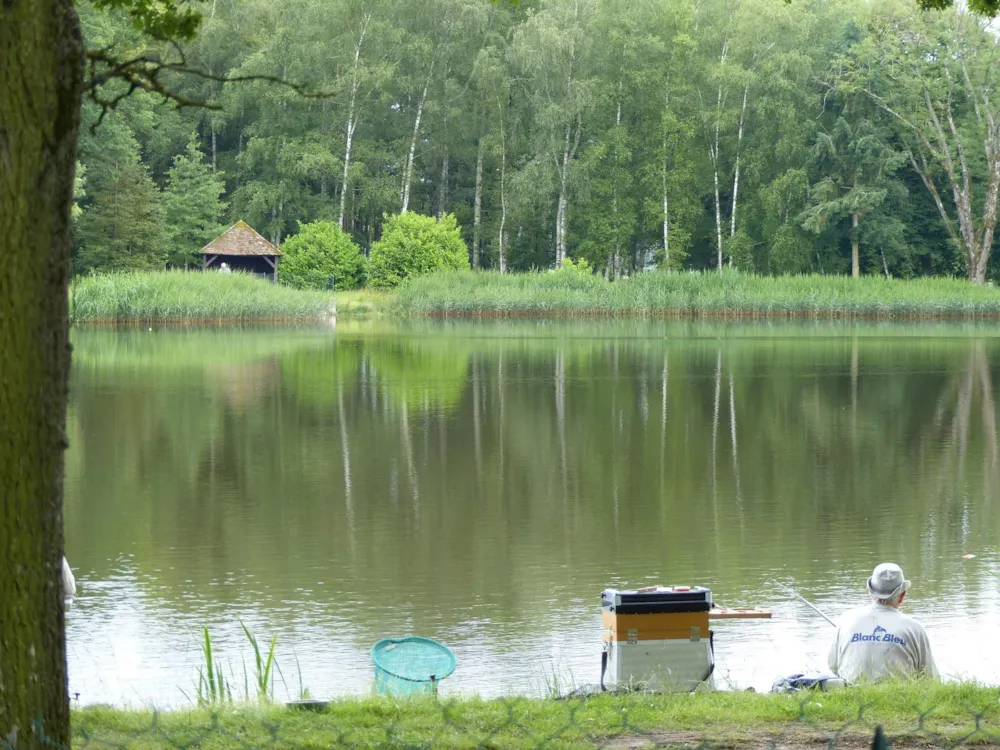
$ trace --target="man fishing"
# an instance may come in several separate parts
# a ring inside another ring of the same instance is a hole
[[[915,619],[899,611],[911,584],[904,576],[900,567],[893,563],[882,563],[875,567],[867,583],[867,590],[872,600],[870,605],[847,612],[840,620],[828,657],[830,669],[849,683],[872,682],[888,678],[914,676],[938,677],[927,635],[922,625]]]

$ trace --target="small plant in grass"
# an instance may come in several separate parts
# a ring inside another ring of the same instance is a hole
[[[267,654],[263,656],[256,638],[249,630],[243,622],[239,622],[254,652],[254,682],[258,700],[264,703],[272,702],[273,696],[273,683],[272,670],[276,667],[275,652],[277,636],[273,635]]]
[[[369,262],[368,275],[368,285],[378,289],[392,289],[408,279],[439,270],[456,270],[469,269],[468,249],[461,237],[455,216],[446,213],[440,220],[408,212],[387,218],[381,239],[372,246]]]
[[[225,676],[222,663],[217,654],[207,627],[203,627],[203,637],[201,646],[203,662],[198,671],[196,702],[199,707],[212,707],[234,703],[232,684]],[[250,700],[252,695],[261,703],[272,703],[274,696],[274,672],[281,673],[275,657],[277,640],[277,635],[273,636],[266,654],[261,648],[256,638],[241,620],[240,625],[253,652],[253,679],[251,687],[251,679],[244,661],[244,673],[243,700]],[[299,672],[300,694],[306,694]]]
[[[365,261],[360,249],[340,227],[331,222],[318,221],[299,225],[299,233],[290,237],[280,246],[283,254],[280,265],[280,278],[283,283],[300,289],[329,289],[344,290],[358,288],[364,279]]]
[[[232,692],[231,687],[224,675],[221,662],[215,660],[210,634],[207,627],[203,627],[203,635],[202,650],[204,662],[199,669],[197,688],[197,702],[200,707],[214,706],[228,703],[232,703]]]

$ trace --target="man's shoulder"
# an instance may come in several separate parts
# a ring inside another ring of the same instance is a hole
[[[852,625],[858,621],[867,618],[869,619],[874,617],[873,607],[869,606],[861,606],[850,609],[842,613],[838,619],[838,625],[844,626],[848,626]]]
[[[900,622],[904,623],[909,628],[923,632],[925,632],[925,628],[921,622],[911,615],[897,610],[897,612]]]

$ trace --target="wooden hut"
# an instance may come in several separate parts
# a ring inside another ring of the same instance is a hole
[[[271,277],[275,283],[278,279],[278,262],[282,252],[242,220],[236,223],[201,250],[203,261],[202,270],[219,270],[224,262],[229,269]]]

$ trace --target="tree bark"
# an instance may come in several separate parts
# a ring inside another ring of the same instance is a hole
[[[84,68],[83,47],[78,21],[71,0],[3,0],[0,4],[0,318],[0,620],[0,746],[18,748],[70,745],[61,561],[63,556],[62,486],[69,357],[67,291],[71,237],[70,225]]]
[[[480,135],[477,153],[477,159],[475,181],[473,242],[472,253],[472,266],[473,270],[478,270],[480,257],[480,237],[482,196],[483,174],[484,152],[484,138]]]

